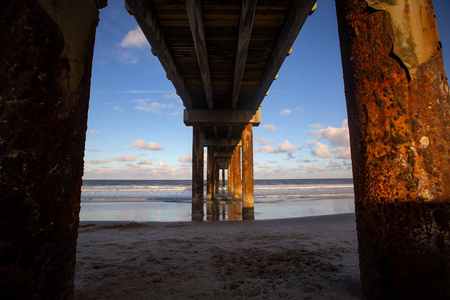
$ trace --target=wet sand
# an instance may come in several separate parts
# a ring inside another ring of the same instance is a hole
[[[360,288],[356,233],[354,213],[324,216],[270,220],[207,222],[156,222],[138,223],[116,222],[82,222],[79,231],[75,285],[75,299],[226,299],[235,298],[276,299],[280,298],[303,299],[363,299]]]

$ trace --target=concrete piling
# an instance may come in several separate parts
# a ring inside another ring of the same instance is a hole
[[[363,292],[370,299],[450,299],[450,100],[448,86],[432,3],[427,0],[419,0],[409,4],[405,1],[374,1],[336,0],[351,143],[361,278]]]
[[[193,145],[192,149],[193,153],[192,158],[192,221],[203,221],[204,212],[203,205],[204,207],[203,190],[203,167],[204,163],[203,152],[204,132],[202,127],[196,124],[193,128]]]
[[[248,123],[242,133],[242,195],[243,203],[242,214],[244,220],[254,220],[254,193],[253,158],[253,135],[252,133],[253,125]]]

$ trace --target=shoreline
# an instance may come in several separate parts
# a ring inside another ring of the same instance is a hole
[[[354,213],[320,216],[250,221],[204,222],[179,221],[163,222],[93,221],[80,222],[75,280],[75,299],[180,299],[193,297],[199,299],[228,299],[232,297],[252,297],[260,299],[294,298],[313,299],[364,299],[359,289],[359,274],[355,218]]]
[[[133,201],[103,202],[99,201],[97,202],[81,202],[80,220],[89,222],[106,220],[131,222],[132,221],[141,222],[156,221],[160,222],[171,221],[191,221],[192,202],[174,202],[152,201],[147,202]],[[255,220],[294,218],[313,216],[330,215],[354,212],[354,197],[345,197],[315,198],[314,197],[302,198],[279,197],[276,201],[272,197],[270,201],[255,201]],[[228,220],[239,219],[240,204],[236,202],[226,202],[218,201],[214,203],[205,200],[204,209],[205,219],[210,218],[218,220]]]

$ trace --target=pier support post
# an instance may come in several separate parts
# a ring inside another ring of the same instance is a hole
[[[225,169],[222,169],[222,187],[225,187]]]
[[[217,161],[215,161],[214,166],[214,193],[217,194],[218,192],[219,187],[220,183],[220,170]]]
[[[228,164],[227,173],[227,184],[228,192],[231,193],[232,193],[231,180],[232,180],[231,173],[231,161],[229,165]]]
[[[204,159],[203,154],[204,132],[202,127],[198,125],[193,125],[193,139],[192,172],[192,221],[202,221],[204,214],[203,183],[203,175]]]
[[[240,146],[238,146],[234,149],[232,158],[231,163],[233,167],[234,172],[233,173],[233,185],[234,183],[233,192],[233,199],[236,200],[241,200],[242,198],[242,192],[241,181],[242,183],[241,174],[241,163]]]
[[[213,186],[214,182],[213,177],[213,172],[214,156],[214,152],[212,147],[208,147],[207,150],[207,200],[211,200],[214,199],[214,190]]]
[[[2,299],[72,299],[78,224],[79,218],[85,136],[86,132],[92,61],[96,27],[98,23],[98,8],[94,0],[67,0],[62,2],[47,0],[5,0],[1,2],[2,13],[0,27],[0,78],[0,167],[0,293]]]
[[[406,1],[336,0],[351,144],[361,279],[363,293],[370,299],[450,299],[450,99],[448,86],[432,3],[428,0]]]
[[[242,133],[242,196],[243,202],[242,215],[244,220],[254,220],[254,190],[253,155],[253,140],[252,129],[253,125],[249,123],[245,128]]]

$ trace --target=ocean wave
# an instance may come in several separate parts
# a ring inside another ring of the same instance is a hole
[[[324,197],[322,198],[329,197],[354,197],[354,193],[333,193],[329,194],[297,194],[269,195],[257,195],[253,196],[256,198],[311,198]]]
[[[323,189],[338,189],[353,188],[353,185],[324,185],[304,186],[285,186],[281,185],[282,186],[275,186],[265,187],[267,186],[260,187],[256,186],[255,185],[254,190],[304,190]]]
[[[109,186],[111,187],[87,188],[82,188],[82,192],[144,192],[149,191],[147,192],[164,191],[185,191],[190,189],[190,187],[166,187],[154,186],[132,187],[125,187]]]

